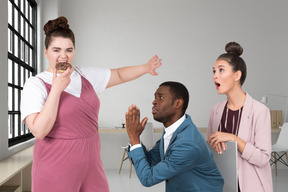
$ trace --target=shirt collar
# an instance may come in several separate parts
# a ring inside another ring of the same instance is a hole
[[[186,119],[185,114],[183,116],[171,125],[169,127],[165,128],[165,133],[164,138],[165,136],[166,135],[168,136],[173,134],[176,130],[185,120]]]

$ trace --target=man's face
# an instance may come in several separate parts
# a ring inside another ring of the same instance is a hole
[[[171,120],[172,122],[173,117],[175,114],[175,105],[174,107],[175,102],[174,102],[172,94],[170,92],[170,87],[168,86],[160,86],[155,93],[155,99],[152,104],[153,104],[152,113],[155,120],[160,122],[164,124],[165,127]]]

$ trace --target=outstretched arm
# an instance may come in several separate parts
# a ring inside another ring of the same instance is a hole
[[[107,88],[124,83],[138,78],[143,75],[147,73],[149,73],[152,75],[158,75],[158,72],[157,74],[156,69],[160,67],[162,65],[161,60],[157,55],[155,55],[145,64],[137,66],[131,66],[120,68],[115,69],[111,69],[111,76],[109,81],[106,87]]]

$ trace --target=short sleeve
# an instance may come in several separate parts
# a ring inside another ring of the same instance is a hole
[[[42,109],[46,101],[47,97],[47,90],[45,85],[43,81],[40,79],[36,77],[30,77],[26,82],[23,89],[21,97],[21,107],[20,105],[21,111],[21,120],[25,123],[24,121],[27,116],[34,113],[39,113]]]
[[[92,85],[96,93],[98,94],[102,93],[105,89],[110,79],[111,75],[111,70],[109,69],[100,68],[92,67],[81,66],[77,66],[76,70],[78,70]]]

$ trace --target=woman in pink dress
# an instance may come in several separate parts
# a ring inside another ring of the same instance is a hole
[[[45,23],[44,29],[46,36],[44,53],[49,62],[49,66],[46,71],[40,73],[34,77],[29,78],[26,82],[23,90],[21,108],[23,122],[27,124],[30,130],[36,138],[33,161],[32,174],[32,191],[37,192],[62,192],[66,191],[73,192],[109,192],[109,187],[101,159],[100,152],[100,142],[98,130],[98,115],[100,104],[97,94],[101,93],[105,89],[126,82],[133,80],[147,73],[157,75],[155,70],[161,66],[161,60],[156,55],[149,60],[146,64],[115,69],[102,69],[90,67],[73,66],[73,67],[58,75],[55,66],[57,62],[67,62],[72,64],[75,52],[75,40],[74,35],[68,24],[68,20],[63,16]]]
[[[221,54],[217,59],[213,68],[213,78],[218,94],[224,94],[227,96],[227,100],[219,103],[214,106],[211,111],[207,134],[209,143],[220,155],[224,149],[225,151],[225,142],[230,141],[236,141],[238,149],[238,182],[239,186],[238,190],[242,192],[273,192],[271,171],[269,162],[271,151],[271,134],[270,113],[268,108],[261,103],[255,100],[247,93],[242,90],[242,86],[245,80],[247,72],[245,61],[240,56],[244,50],[237,42],[231,42],[226,45],[225,49],[227,53]]]

